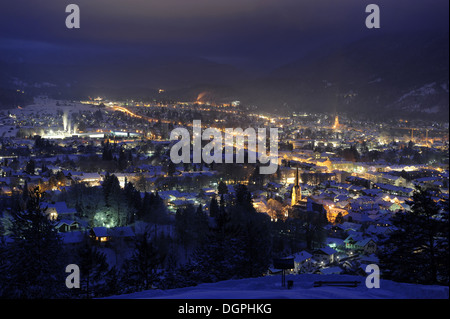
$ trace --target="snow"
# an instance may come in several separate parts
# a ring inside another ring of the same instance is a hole
[[[327,246],[327,247],[322,248],[315,250],[318,252],[322,252],[326,254],[327,255],[332,255],[337,253],[337,251],[332,248]]]
[[[422,111],[422,112],[431,114],[438,113],[440,110],[440,106],[432,106],[434,107],[424,108]]]
[[[381,82],[382,80],[382,78],[378,78],[380,77],[377,78],[373,80],[368,82],[368,84],[377,83]]]
[[[436,90],[433,87],[437,84],[434,82],[425,85],[415,90],[409,92],[400,97],[399,102],[400,102],[407,98],[408,97],[413,96],[424,96],[429,95],[436,94]]]
[[[339,274],[344,270],[338,266],[333,266],[335,267],[329,267],[323,268],[320,270],[321,274],[326,274],[324,275],[333,274]]]
[[[201,284],[197,286],[168,290],[160,290],[156,289],[124,295],[112,296],[107,299],[449,299],[449,287],[443,286],[431,286],[400,283],[384,280],[380,280],[380,288],[367,288],[365,284],[365,277],[345,275],[323,275],[304,274],[300,275],[287,275],[286,280],[293,280],[292,290],[281,286],[281,276],[277,275],[246,279],[224,281],[216,283]],[[328,286],[314,287],[314,281],[343,281],[358,281],[362,282],[356,287],[332,287]]]
[[[296,263],[301,263],[307,260],[308,259],[312,258],[312,255],[309,253],[305,251],[302,251],[302,252],[294,254],[293,256]]]
[[[42,116],[50,115],[55,117],[58,111],[65,111],[69,113],[81,111],[87,111],[93,109],[91,105],[79,103],[80,102],[68,101],[56,100],[45,98],[35,98],[34,103],[23,107],[22,109],[15,108],[10,110],[10,113],[13,114],[26,116],[30,116],[33,114],[39,114]],[[61,126],[62,124],[62,117],[61,119]]]

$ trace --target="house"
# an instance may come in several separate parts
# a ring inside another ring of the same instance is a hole
[[[382,173],[378,180],[379,183],[388,184],[395,186],[405,187],[408,186],[408,183],[406,179],[400,176],[391,175],[386,173]]]
[[[91,186],[99,186],[103,180],[103,178],[100,174],[96,173],[77,172],[73,172],[69,171],[68,173],[67,171],[67,175],[72,181],[77,182],[83,182],[88,184]]]
[[[361,224],[369,224],[373,222],[373,219],[369,217],[368,213],[366,212],[351,212],[344,216],[344,220],[348,221],[349,222],[353,222]]]
[[[303,272],[301,271],[310,267],[312,263],[312,254],[311,254],[306,251],[302,251],[293,255],[295,268],[294,271],[298,273]]]
[[[388,236],[392,231],[391,227],[386,226],[374,225],[368,225],[370,226],[366,229],[365,233],[371,236],[384,237]]]
[[[80,229],[80,223],[76,221],[68,220],[59,220],[55,226],[55,227],[58,231],[59,232],[68,232],[78,230]]]
[[[371,238],[366,238],[366,239],[358,241],[355,245],[359,248],[357,250],[361,251],[362,254],[369,255],[375,253],[377,249],[377,245],[373,239]]]
[[[413,194],[414,190],[411,188],[396,186],[388,184],[378,183],[374,185],[375,187],[380,189],[384,192],[388,194],[394,195],[407,197],[411,197]]]
[[[340,238],[328,237],[325,242],[327,246],[337,250],[344,250],[345,246],[345,244],[344,240]]]
[[[43,208],[47,207],[47,210],[44,212],[48,215],[49,219],[54,220],[61,219],[72,220],[74,219],[77,212],[75,208],[68,208],[66,203],[63,200],[62,202],[48,203],[42,203],[41,206]]]
[[[104,227],[93,227],[90,231],[90,237],[92,238],[96,241],[101,243],[106,242],[110,240],[110,236],[108,233],[108,228]]]
[[[194,200],[190,200],[176,199],[177,200],[173,200],[168,203],[168,209],[173,212],[175,212],[179,209],[185,209],[196,204]]]
[[[278,269],[273,267],[269,267],[267,271],[267,274],[270,275],[277,275],[282,273],[283,271],[282,269]]]
[[[334,225],[326,225],[325,228],[328,232],[328,236],[330,236],[343,239],[347,237],[347,234],[341,224],[338,224]]]
[[[360,253],[368,255],[371,254],[375,253],[377,249],[377,246],[375,242],[372,238],[366,238],[364,239],[358,236],[356,236],[350,235],[349,237],[344,240],[347,249],[354,250]]]
[[[345,248],[349,250],[356,250],[356,243],[360,240],[362,239],[362,233],[359,233],[355,232],[351,234],[344,240],[345,246]]]
[[[328,264],[332,263],[335,261],[335,257],[337,253],[338,252],[334,249],[330,247],[323,247],[325,248],[320,248],[313,251],[313,257],[318,263],[327,265]]]
[[[102,227],[95,227],[90,230],[90,235],[94,240],[98,242],[103,243],[110,241],[114,239],[119,239],[130,240],[136,236],[132,228],[128,226],[122,227],[116,227],[112,228]]]
[[[336,195],[333,200],[334,200],[335,203],[342,202],[346,202],[347,204],[350,198],[347,194],[341,194],[343,193]],[[342,207],[344,207],[343,205]]]
[[[209,200],[217,195],[217,190],[214,188],[203,188],[201,191],[201,193],[202,197]]]
[[[401,210],[405,209],[404,208],[401,204],[397,203],[391,203],[387,204],[387,207],[390,211],[395,212]]]
[[[351,231],[357,232],[361,229],[362,225],[360,224],[349,222],[345,222],[340,225],[340,227],[347,233],[349,233]]]

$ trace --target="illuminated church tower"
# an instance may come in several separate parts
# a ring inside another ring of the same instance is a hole
[[[336,114],[335,119],[334,125],[333,128],[335,129],[339,129],[340,127],[338,114],[337,116]]]
[[[298,202],[302,200],[301,195],[301,189],[299,185],[299,171],[297,167],[296,172],[295,183],[293,187],[292,192],[291,206],[293,206],[297,204]]]

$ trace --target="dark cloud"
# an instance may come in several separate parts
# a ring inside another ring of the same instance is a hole
[[[15,0],[1,5],[0,18],[0,47],[5,51],[16,49],[30,55],[36,54],[42,57],[49,56],[53,53],[70,52],[74,55],[91,55],[108,53],[112,56],[126,56],[130,54],[173,54],[201,56],[219,61],[245,64],[273,60],[284,61],[326,43],[351,41],[355,38],[375,32],[416,32],[423,29],[448,29],[448,1],[442,0],[307,0],[131,0],[85,0],[63,1],[46,0],[36,1]],[[382,30],[367,30],[364,23],[366,15],[365,8],[368,3],[376,3],[380,6]],[[70,3],[79,4],[81,12],[81,30],[69,30],[65,28],[65,7]]]

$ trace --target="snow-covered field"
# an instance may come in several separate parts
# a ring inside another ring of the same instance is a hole
[[[83,111],[93,110],[92,106],[87,104],[83,104],[79,102],[69,101],[56,100],[44,98],[35,98],[34,103],[24,107],[11,109],[9,110],[11,114],[21,115],[26,116],[31,116],[32,114],[49,115],[55,116],[59,110],[60,111],[70,113],[74,112]]]
[[[430,286],[401,283],[384,280],[380,280],[380,288],[367,288],[365,284],[365,277],[342,275],[316,275],[306,274],[304,275],[287,275],[286,280],[293,280],[293,289],[281,288],[281,276],[268,276],[259,278],[232,280],[209,284],[201,284],[197,286],[170,290],[151,290],[130,294],[109,297],[121,299],[449,299],[449,287],[439,286]],[[328,286],[314,287],[314,281],[360,281],[359,287],[332,287]]]

